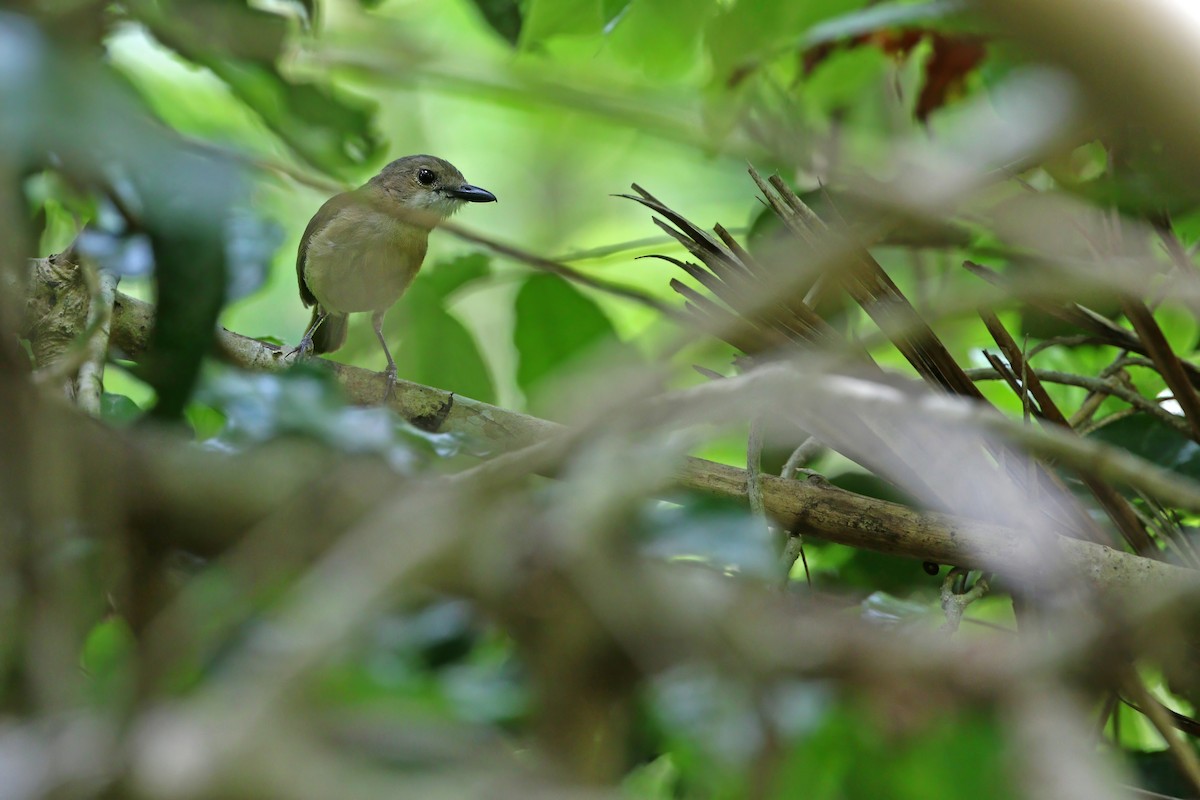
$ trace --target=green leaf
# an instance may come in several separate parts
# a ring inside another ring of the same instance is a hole
[[[859,8],[862,4],[856,0],[812,0],[808,2],[796,2],[792,0],[740,0],[712,18],[706,28],[706,40],[717,80],[723,81],[747,62],[759,58],[773,58],[779,49],[800,38],[810,27],[821,21]]]
[[[451,434],[433,434],[417,431],[384,407],[352,407],[345,404],[340,387],[328,370],[303,362],[281,374],[254,374],[229,369],[213,370],[196,394],[199,400],[224,417],[225,423],[217,439],[226,449],[240,449],[281,436],[302,436],[314,439],[344,452],[373,454],[381,457],[398,472],[411,472],[431,454],[452,455],[459,449],[462,437]],[[214,421],[210,418],[198,420],[201,425]]]
[[[374,103],[337,96],[331,89],[312,84],[296,84],[288,82],[273,69],[254,63],[217,59],[198,54],[192,59],[209,67],[244,102],[261,117],[265,124],[299,156],[312,166],[334,175],[342,175],[348,168],[360,166],[374,156],[380,148],[380,141],[373,127]]]
[[[106,392],[101,395],[100,406],[101,418],[117,427],[123,427],[137,420],[143,414],[141,409],[130,397]]]
[[[618,340],[612,323],[596,303],[562,278],[547,274],[535,274],[526,279],[519,290],[515,305],[514,341],[518,354],[517,383],[527,393],[544,378],[585,353],[602,340]]]
[[[472,253],[447,261],[438,263],[431,268],[423,269],[418,279],[431,288],[444,301],[451,294],[471,282],[491,276],[491,259],[485,253]]]
[[[201,403],[190,403],[185,410],[185,419],[192,426],[194,438],[198,441],[203,441],[217,436],[223,431],[226,421],[226,417],[220,410]]]
[[[1146,414],[1134,414],[1107,425],[1092,433],[1089,437],[1123,449],[1150,462],[1193,479],[1200,479],[1200,446],[1181,432]]]
[[[862,800],[886,797],[890,800],[950,800],[967,796],[976,800],[1000,800],[1016,797],[1006,767],[1003,729],[996,718],[978,713],[953,713],[923,718],[900,738],[879,715],[864,714],[864,709],[842,701],[834,711],[826,715],[817,731],[798,737],[781,760],[771,798],[794,797],[796,786],[804,786],[804,797],[822,800]]]
[[[440,286],[433,276],[420,275],[388,315],[386,334],[390,343],[399,338],[400,346],[394,353],[399,375],[406,379],[434,386],[486,402],[495,402],[495,390],[488,368],[470,331],[444,307],[444,283]]]
[[[659,80],[684,74],[697,63],[700,52],[699,44],[704,27],[717,8],[713,3],[682,3],[677,0],[632,0],[607,27],[608,40],[613,50],[625,60],[638,66]]]
[[[337,95],[331,88],[307,82],[291,81],[281,75],[275,65],[285,46],[286,21],[277,16],[251,7],[244,3],[210,0],[188,0],[159,11],[148,5],[138,6],[138,18],[160,42],[184,58],[210,70],[290,148],[308,164],[336,176],[369,160],[381,146],[373,126],[374,106],[366,101]]]
[[[522,26],[522,18],[517,0],[470,0],[476,9],[490,27],[500,36],[509,43],[515,46],[519,42]]]
[[[87,693],[97,705],[109,707],[118,706],[131,697],[135,679],[135,667],[136,641],[127,623],[119,617],[113,616],[96,624],[87,634],[80,653],[80,665],[89,682]]]
[[[622,780],[621,788],[624,795],[635,800],[671,800],[677,796],[676,787],[679,781],[679,771],[675,765],[672,756],[668,753],[635,768]]]
[[[647,555],[666,560],[678,560],[704,564],[724,573],[734,573],[772,581],[779,581],[783,576],[778,544],[763,520],[752,515],[744,508],[714,502],[696,495],[683,505],[669,507],[655,506],[639,521],[646,532],[640,547]]]
[[[607,21],[604,17],[604,8],[601,0],[530,0],[526,9],[524,23],[521,33],[521,47],[528,48],[537,45],[549,38],[565,34],[599,34]]]
[[[808,47],[864,35],[886,29],[918,25],[922,28],[930,27],[929,23],[937,22],[961,15],[968,4],[959,0],[933,0],[929,2],[916,3],[908,2],[885,2],[858,8],[815,25],[809,30],[804,38],[803,46]]]
[[[883,591],[875,591],[861,602],[862,619],[884,626],[922,625],[939,618],[944,619],[939,607],[931,599],[927,602],[902,599]]]

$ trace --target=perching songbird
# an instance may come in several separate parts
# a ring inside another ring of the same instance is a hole
[[[371,311],[374,330],[387,358],[387,397],[393,392],[397,369],[381,329],[385,314],[411,284],[423,262],[430,230],[440,221],[454,213],[464,202],[496,202],[494,194],[466,182],[459,170],[445,160],[429,155],[414,155],[395,160],[360,188],[336,195],[325,202],[310,221],[299,243],[297,268],[300,296],[306,306],[315,306],[309,327],[294,353],[327,353],[337,350],[346,340],[349,313]]]

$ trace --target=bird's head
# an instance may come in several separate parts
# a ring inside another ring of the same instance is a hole
[[[411,209],[444,218],[450,216],[465,202],[495,202],[496,198],[491,192],[468,183],[460,171],[446,160],[429,155],[414,155],[398,159],[388,164],[370,183],[383,190],[389,200]]]

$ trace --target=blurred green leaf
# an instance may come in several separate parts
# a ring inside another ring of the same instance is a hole
[[[288,23],[285,18],[252,5],[244,0],[160,0],[164,13],[179,39],[187,38],[189,47],[235,58],[270,63],[279,56],[285,44]]]
[[[207,377],[197,393],[197,400],[224,416],[225,424],[219,436],[209,440],[213,446],[224,449],[239,449],[281,436],[298,435],[310,437],[345,452],[374,454],[382,457],[398,472],[412,472],[432,454],[443,456],[456,453],[462,443],[458,435],[421,432],[405,423],[384,407],[354,407],[345,405],[339,385],[327,371],[315,366],[301,364],[284,373],[258,374],[222,369]]]
[[[1151,416],[1139,413],[1122,418],[1091,433],[1089,437],[1123,449],[1148,461],[1192,479],[1200,479],[1200,446],[1182,433]]]
[[[679,772],[671,755],[666,754],[636,768],[625,777],[621,785],[622,792],[625,796],[639,800],[671,800],[677,796],[676,789],[679,779]]]
[[[740,768],[745,766],[757,748],[761,732],[753,698],[746,686],[719,673],[706,665],[695,664],[677,667],[656,677],[652,684],[650,697],[653,712],[675,754],[682,781],[701,784],[712,782],[714,788],[722,784],[740,785]]]
[[[611,322],[595,302],[562,278],[547,274],[534,274],[524,281],[516,297],[514,338],[519,360],[517,375],[518,386],[528,394],[543,379],[604,340],[616,341],[616,334]]]
[[[521,47],[534,47],[550,37],[565,34],[599,34],[607,21],[602,0],[528,0],[521,32]]]
[[[454,292],[470,283],[491,276],[491,258],[483,253],[470,253],[451,260],[438,263],[431,268],[423,270],[419,277],[444,301]]]
[[[160,42],[187,59],[210,70],[305,162],[329,174],[340,176],[374,157],[380,146],[373,124],[374,107],[365,101],[337,95],[331,88],[284,78],[274,64],[283,51],[286,20],[243,3],[224,0],[186,1],[187,14],[177,14],[173,8],[151,10],[151,6],[138,6],[138,18]]]
[[[902,626],[910,624],[926,624],[932,619],[941,619],[940,606],[930,601],[922,602],[901,599],[882,591],[875,591],[861,602],[862,617],[868,621],[887,626]]]
[[[646,532],[642,540],[641,550],[652,557],[702,563],[720,571],[769,580],[780,580],[783,576],[783,566],[777,542],[768,529],[766,521],[755,517],[743,509],[707,502],[704,498],[694,497],[681,506],[669,507],[656,506],[642,518],[640,526]]]
[[[493,31],[510,44],[517,45],[519,41],[522,27],[522,18],[520,4],[515,0],[470,0],[473,5]]]
[[[790,0],[741,0],[723,8],[706,25],[706,42],[712,60],[715,78],[722,82],[751,59],[776,56],[781,45],[799,41],[800,36],[811,26],[818,22],[856,9],[860,4],[857,0],[813,0],[801,3]]]
[[[386,334],[391,342],[398,338],[400,343],[394,354],[400,376],[486,402],[495,402],[495,390],[488,368],[470,331],[445,309],[445,297],[435,279],[420,274],[388,316]]]
[[[525,678],[518,665],[512,640],[489,629],[482,616],[468,603],[455,599],[436,599],[415,610],[385,615],[373,626],[370,637],[348,663],[325,676],[326,692],[341,703],[369,703],[376,709],[386,705],[397,707],[410,716],[460,720],[488,724],[509,724],[526,715],[529,704]]]
[[[812,26],[802,46],[809,47],[819,44],[838,41],[868,34],[885,29],[912,27],[916,23],[921,23],[920,28],[926,28],[931,23],[961,16],[968,6],[961,0],[933,0],[929,2],[884,2],[866,5]]]
[[[705,2],[680,2],[676,0],[633,0],[607,25],[607,39],[614,52],[630,63],[634,64],[659,81],[683,75],[697,64],[700,53],[700,41],[705,25],[717,9],[716,4]]]
[[[104,707],[115,707],[131,699],[136,675],[136,641],[126,621],[117,616],[111,616],[92,627],[84,640],[80,656],[80,666],[89,679],[88,694],[97,705]]]
[[[105,392],[101,395],[100,410],[102,419],[117,427],[123,427],[137,420],[142,414],[141,408],[130,398],[123,395]]]
[[[1176,759],[1167,749],[1155,751],[1134,751],[1127,755],[1136,773],[1136,784],[1148,792],[1158,793],[1152,797],[1187,798],[1196,796],[1196,788],[1180,768]]]
[[[194,437],[198,441],[204,441],[218,436],[225,427],[226,417],[222,412],[208,405],[193,402],[188,405],[184,414],[186,420],[192,428]]]
[[[978,800],[1006,800],[1016,796],[1006,770],[1005,737],[996,719],[981,714],[922,713],[918,703],[899,731],[890,730],[882,715],[868,713],[845,701],[825,717],[819,729],[809,735],[796,738],[783,761],[771,797],[785,798],[794,796],[796,786],[804,786],[804,796],[816,800],[876,800],[882,796],[894,800],[955,800],[966,796]]]

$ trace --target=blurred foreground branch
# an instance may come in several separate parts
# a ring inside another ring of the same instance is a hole
[[[960,565],[1013,562],[1025,539],[1022,531],[954,516],[919,511],[903,506],[808,482],[761,476],[764,510],[788,529],[854,547],[930,561]],[[223,497],[219,514],[239,516],[246,524],[267,514],[276,503],[312,482],[314,469],[322,469],[319,456],[275,460],[273,491],[266,492],[251,478],[276,456],[248,453],[235,465],[227,457],[196,451],[171,455],[175,465],[157,464],[146,472],[185,509],[197,505],[189,497]],[[487,443],[498,453],[515,451],[552,440],[566,432],[561,425],[418,384],[399,381],[390,407],[412,424],[430,432],[457,432]],[[1066,564],[1104,589],[1119,591],[1166,583],[1180,586],[1195,584],[1194,572],[1087,542],[1063,538],[1061,544]],[[678,486],[722,498],[746,501],[748,476],[745,470],[691,457],[678,473]],[[150,304],[117,293],[111,341],[127,355],[136,358],[145,346],[153,316]],[[289,367],[283,348],[224,330],[217,336],[222,358],[244,369],[269,372]],[[326,360],[351,402],[374,403],[383,394],[383,374]],[[357,469],[340,486],[336,475],[325,482],[335,492],[367,508]],[[211,533],[236,530],[242,526],[206,526],[194,518],[187,528]],[[233,542],[193,541],[179,543],[206,551],[228,547]],[[193,508],[203,516],[205,508]]]

